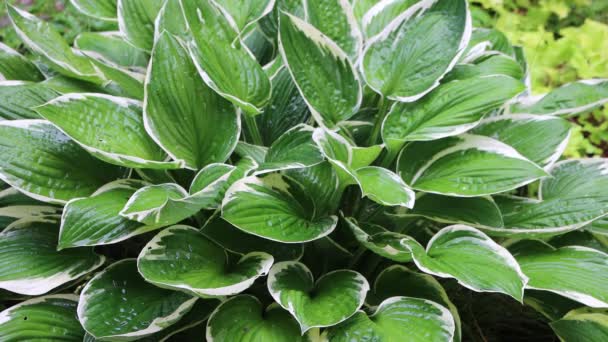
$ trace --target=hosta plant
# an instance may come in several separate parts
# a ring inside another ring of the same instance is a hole
[[[567,116],[589,111],[608,103],[608,80],[592,79],[569,84],[541,97],[530,97],[529,71],[521,49],[511,45],[500,31],[474,28],[466,0],[306,0],[72,0],[73,4],[86,15],[118,25],[117,32],[82,32],[70,47],[50,24],[10,5],[7,9],[15,31],[30,52],[26,57],[3,45],[0,54],[0,226],[0,286],[5,308],[0,314],[0,340],[107,341],[449,341],[476,340],[482,330],[469,307],[480,298],[496,313],[503,307],[524,308],[534,324],[567,341],[604,341],[608,333],[608,221],[608,159],[561,160],[571,132]]]

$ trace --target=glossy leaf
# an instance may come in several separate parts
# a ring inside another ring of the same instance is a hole
[[[133,340],[154,334],[175,323],[191,309],[197,299],[181,292],[165,290],[148,283],[137,273],[136,261],[132,259],[124,259],[111,265],[93,277],[82,290],[77,310],[78,318],[86,331],[97,339],[110,339]]]
[[[583,308],[571,311],[558,321],[550,323],[552,328],[563,341],[601,341],[608,338],[608,313],[606,309],[594,309]]]
[[[523,156],[513,148],[499,141],[486,137],[468,134],[429,142],[415,142],[408,145],[401,152],[398,162],[398,173],[408,185],[417,190],[452,196],[471,197],[488,195],[508,191],[530,183],[540,178],[547,176],[546,172]]]
[[[181,167],[184,162],[180,160],[171,162],[163,161],[167,158],[164,153],[146,133],[143,120],[141,103],[130,99],[98,94],[68,94],[55,99],[36,109],[38,113],[48,120],[73,139],[86,150],[103,161],[121,166],[156,169],[173,169]]]
[[[10,47],[0,42],[0,81],[9,80],[38,81],[42,81],[44,77],[38,68],[32,62]]]
[[[410,7],[395,19],[379,34],[368,41],[361,62],[362,70],[366,83],[375,91],[391,100],[406,102],[414,102],[439,85],[439,81],[457,62],[469,41],[471,33],[471,20],[467,2],[463,0],[451,1],[423,0]]]
[[[257,173],[264,173],[283,170],[305,168],[313,166],[323,162],[324,158],[312,138],[314,128],[310,126],[301,124],[287,131],[270,146],[265,156],[264,161],[258,168]]]
[[[30,299],[15,305],[0,312],[0,340],[8,342],[17,342],[35,339],[43,340],[66,341],[81,342],[85,333],[76,317],[76,307],[78,299],[76,295],[64,294],[66,295],[52,295]]]
[[[94,158],[49,123],[42,120],[16,120],[0,122],[0,179],[31,197],[46,202],[62,204],[73,198],[89,196],[100,187],[108,182],[120,178],[123,170],[104,163]]]
[[[39,119],[40,117],[32,108],[42,105],[48,101],[57,97],[61,94],[42,83],[33,83],[21,81],[0,81],[0,100],[3,104],[0,108],[0,120]]]
[[[57,71],[66,76],[75,78],[100,84],[105,81],[103,75],[90,63],[86,57],[78,54],[72,50],[60,34],[54,29],[50,23],[45,22],[26,12],[10,5],[7,5],[9,17],[17,34],[26,45],[30,49],[42,58]]]
[[[120,180],[108,184],[99,189],[90,197],[73,199],[66,204],[63,213],[59,236],[58,249],[86,246],[93,246],[117,243],[137,235],[142,234],[157,228],[159,226],[149,226],[122,217],[118,214],[136,190],[146,184],[136,180]]]
[[[315,217],[312,201],[309,196],[305,196],[299,185],[276,174],[272,174],[265,177],[247,177],[237,182],[229,188],[222,204],[222,217],[227,221],[245,232],[271,240],[287,243],[295,243],[306,242],[321,238],[332,232],[337,222],[337,217],[333,216]]]
[[[477,77],[455,82],[451,82],[441,86],[424,98],[414,103],[396,103],[391,109],[383,124],[382,131],[382,136],[389,149],[398,150],[407,141],[425,141],[434,140],[463,133],[476,126],[485,115],[498,108],[525,88],[522,83],[510,77],[497,75],[498,76]]]
[[[284,341],[303,342],[307,340],[300,335],[297,322],[287,312],[277,305],[273,304],[264,309],[260,301],[256,298],[250,295],[239,295],[231,298],[223,302],[213,313],[207,322],[206,337],[207,341],[227,342],[236,341]]]
[[[362,246],[380,256],[398,262],[408,262],[412,261],[412,252],[401,244],[401,240],[409,237],[405,235],[389,231],[381,227],[371,224],[359,223],[353,218],[345,218],[344,220],[353,234],[355,238]]]
[[[144,72],[148,64],[148,57],[146,53],[127,42],[120,32],[83,32],[76,37],[74,43],[76,47],[84,52],[99,54],[109,61],[119,66],[132,69],[134,71],[140,71]]]
[[[366,37],[371,38],[382,32],[389,24],[401,14],[417,2],[417,0],[381,0],[376,3],[367,10],[361,19],[361,25],[363,28],[364,33]],[[358,1],[362,3],[366,1]]]
[[[143,50],[148,51],[152,49],[154,41],[154,28],[155,20],[164,3],[164,0],[117,0],[117,13],[119,28],[122,33],[131,44]]]
[[[255,0],[244,2],[237,0],[220,0],[222,1],[217,1],[218,5],[225,10],[226,14],[233,20],[240,32],[244,31],[246,27],[255,23],[260,19],[272,11],[275,4],[275,0]]]
[[[345,52],[336,44],[311,25],[296,17],[283,12],[280,17],[280,26],[279,45],[283,59],[299,90],[309,107],[315,120],[321,125],[333,127],[340,122],[351,118],[358,110],[362,100],[362,89],[357,75],[351,62]]]
[[[495,55],[484,56],[472,61],[474,63],[458,64],[444,77],[443,82],[455,80],[462,80],[474,77],[497,75],[503,75],[511,77],[518,80],[524,79],[524,71],[517,60],[511,57],[500,54],[493,54]]]
[[[233,151],[240,135],[240,117],[231,103],[219,96],[201,80],[187,51],[176,38],[165,32],[158,38],[154,49],[146,83],[146,98],[144,102],[144,121],[146,130],[161,147],[175,160],[184,160],[187,168],[200,169],[211,163],[225,162]]]
[[[363,304],[369,285],[366,279],[358,273],[350,270],[338,270],[326,274],[315,282],[312,273],[304,264],[297,262],[281,262],[273,266],[268,276],[268,290],[274,299],[294,316],[299,323],[302,333],[312,328],[332,326],[344,321],[357,312]]]
[[[450,341],[454,338],[455,328],[454,319],[446,308],[434,302],[424,299],[405,297],[391,297],[382,302],[373,314],[369,316],[361,310],[344,323],[328,329],[327,336],[329,341],[336,342],[344,342],[351,341],[354,336],[380,342],[399,341],[413,342],[434,341]]]
[[[409,208],[414,208],[415,193],[408,187],[403,182],[400,177],[385,168],[369,166],[356,170],[356,178],[361,187],[363,196],[368,197],[377,203],[387,206],[401,206]]]
[[[117,11],[117,0],[71,0],[70,2],[81,12],[90,17],[102,20],[109,21],[116,21]]]
[[[44,294],[62,285],[79,278],[104,264],[105,257],[95,254],[91,248],[74,249],[58,252],[56,248],[58,233],[58,228],[55,224],[40,220],[34,220],[4,230],[0,235],[0,288],[16,293],[28,295],[39,295]]]
[[[237,294],[249,288],[255,281],[259,277],[267,274],[274,260],[271,255],[261,252],[252,252],[245,255],[233,264],[228,262],[225,250],[201,234],[197,229],[186,226],[174,226],[164,230],[153,238],[142,250],[138,258],[138,270],[147,281],[164,288],[184,291],[200,296],[224,296]]]

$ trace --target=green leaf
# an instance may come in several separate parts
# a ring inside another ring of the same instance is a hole
[[[275,304],[271,305],[264,309],[260,301],[256,298],[250,295],[240,295],[231,298],[225,301],[216,309],[208,320],[206,332],[206,340],[220,342],[245,341],[260,341],[277,342],[281,341],[300,342],[306,341],[306,339],[300,335],[297,322],[284,310]]]
[[[119,28],[122,33],[128,41],[136,47],[146,51],[151,51],[154,43],[154,30],[155,20],[164,3],[164,0],[117,0],[117,13]]]
[[[144,106],[144,119],[146,130],[163,149],[175,160],[184,160],[188,168],[200,169],[209,164],[225,162],[236,146],[240,133],[240,117],[233,105],[216,93],[202,81],[187,51],[178,40],[165,31],[160,36],[155,45],[146,83],[146,96]]]
[[[496,292],[506,294],[521,302],[523,298],[523,290],[528,280],[515,259],[506,249],[495,242],[479,230],[463,225],[454,225],[442,229],[429,241],[426,250],[417,242],[411,238],[401,239],[401,245],[412,252],[414,261],[421,271],[444,278],[455,278],[462,285],[476,292]]]
[[[42,57],[53,69],[66,76],[88,81],[99,84],[104,83],[105,80],[102,74],[89,62],[87,58],[76,53],[70,47],[60,34],[53,27],[50,23],[45,22],[26,12],[10,5],[7,5],[8,13],[16,33],[27,46],[31,50]]]
[[[344,220],[358,242],[363,246],[376,254],[388,259],[398,262],[408,262],[412,261],[412,256],[410,250],[401,245],[401,240],[409,238],[405,235],[389,231],[381,227],[371,224],[362,223],[360,224],[353,218],[344,218]]]
[[[0,101],[2,105],[0,108],[0,120],[38,119],[41,117],[31,108],[39,106],[59,96],[60,94],[43,83],[33,83],[22,81],[0,81]]]
[[[555,117],[535,115],[517,114],[519,115],[504,115],[491,117],[481,121],[480,125],[472,131],[475,134],[491,137],[513,147],[525,157],[540,166],[545,167],[551,166],[560,158],[568,143],[570,137],[572,126],[567,120]]]
[[[424,217],[431,220],[442,223],[459,224],[464,224],[476,227],[504,227],[501,211],[491,197],[477,197],[469,198],[444,196],[428,193],[426,193],[417,197],[414,209],[403,213],[396,213],[400,217]]]
[[[209,0],[186,2],[182,1],[187,22],[192,31],[193,37],[188,43],[188,49],[200,75],[206,84],[220,95],[232,102],[243,110],[247,115],[256,115],[261,113],[263,108],[271,98],[271,85],[270,81],[262,68],[244,45],[238,40],[232,44],[236,36],[236,28],[230,26],[218,7]],[[201,13],[202,19],[195,14]]]
[[[544,114],[545,115],[573,115],[590,111],[608,102],[608,80],[604,79],[593,79],[580,81],[568,84],[554,90],[548,94],[539,96],[522,99],[519,103],[515,103],[509,110],[513,113]]]
[[[142,100],[144,96],[144,89],[143,84],[145,75],[144,73],[131,71],[108,60],[103,56],[95,52],[86,51],[82,53],[88,57],[93,64],[104,74],[107,79],[111,81],[108,87],[117,88],[117,89],[111,91],[112,94],[124,96],[140,100]]]
[[[363,36],[353,12],[353,8],[348,0],[318,0],[316,1],[304,1],[306,17],[306,21],[335,43],[354,61],[358,58],[361,52],[363,44]]]
[[[16,293],[28,295],[39,295],[44,294],[62,285],[79,278],[101,266],[105,262],[105,257],[95,254],[91,248],[83,248],[57,252],[56,247],[58,236],[58,227],[47,220],[33,220],[23,224],[14,225],[0,233],[0,288]]]
[[[74,45],[79,49],[87,53],[96,53],[102,56],[107,60],[121,67],[129,68],[130,70],[144,72],[148,64],[148,57],[146,53],[127,42],[120,32],[84,32],[75,37]]]
[[[397,296],[409,297],[425,299],[439,304],[446,308],[448,308],[455,322],[455,330],[454,341],[461,341],[461,326],[460,317],[456,306],[452,303],[443,287],[436,279],[429,275],[412,271],[401,265],[393,265],[383,270],[377,277],[372,287],[372,291],[368,295],[366,302],[374,306],[389,298]],[[402,285],[407,283],[407,287]]]
[[[154,38],[157,42],[159,35],[165,31],[181,39],[187,39],[191,36],[183,12],[182,1],[178,0],[174,1],[165,1],[164,5],[160,11],[156,20]]]
[[[474,60],[478,59],[480,56],[493,54],[499,52],[507,56],[511,56],[515,57],[517,54],[515,50],[504,33],[496,29],[490,28],[474,27],[472,33],[471,38],[466,51],[463,55],[463,62],[467,63]]]
[[[391,297],[382,302],[370,317],[361,310],[344,323],[328,329],[327,334],[329,341],[336,342],[347,342],[352,340],[354,335],[370,341],[386,342],[399,341],[415,342],[438,341],[452,341],[455,333],[455,325],[453,317],[447,309],[437,303],[424,299],[405,297]]]
[[[243,32],[249,26],[254,24],[266,15],[272,11],[275,4],[275,0],[253,0],[244,2],[239,0],[220,0],[222,1],[217,1],[218,5],[225,10],[226,16],[233,20],[240,33]]]
[[[288,261],[299,260],[302,256],[304,252],[304,245],[285,244],[265,239],[260,237],[245,233],[219,217],[207,223],[200,231],[206,237],[230,252],[242,255],[245,255],[254,252],[264,252],[273,256],[276,261]]]
[[[46,202],[63,204],[73,198],[89,196],[101,186],[113,180],[120,178],[124,171],[104,163],[94,158],[49,123],[42,120],[0,121],[0,179],[33,198]]]
[[[389,99],[404,102],[414,102],[439,85],[439,81],[457,62],[469,41],[471,33],[471,19],[466,0],[444,1],[424,0],[410,7],[396,18],[379,34],[367,42],[361,64],[363,76],[367,84],[375,91]]]
[[[36,108],[37,112],[64,132],[94,156],[108,163],[128,167],[158,169],[173,169],[182,167],[184,162],[180,160],[168,162],[164,161],[167,157],[160,147],[148,136],[144,127],[141,102],[129,99],[99,94],[68,94],[55,99],[42,106]]]
[[[16,51],[4,44],[0,43],[0,81],[9,80],[38,81],[44,80],[44,77],[38,68],[33,63]]]
[[[544,170],[524,157],[513,148],[499,141],[483,136],[466,134],[456,137],[451,137],[428,142],[414,142],[406,146],[398,157],[398,173],[408,185],[417,190],[452,196],[468,197],[483,196],[512,190],[530,183],[548,175]]]
[[[544,237],[561,234],[581,228],[594,221],[604,217],[608,214],[607,195],[605,190],[608,186],[608,176],[606,172],[608,161],[604,159],[584,159],[559,162],[550,169],[551,178],[544,179],[541,183],[541,200],[515,197],[496,197],[495,199],[503,215],[505,229],[498,229],[490,227],[483,227],[490,234],[499,236],[518,237]]]
[[[56,216],[61,215],[61,208],[53,206],[39,205],[9,205],[0,207],[0,230],[1,230],[13,223],[17,221],[30,220],[52,216]],[[2,192],[0,192],[0,196],[2,196]]]
[[[608,308],[608,254],[587,247],[575,246],[556,248],[537,242],[533,247],[529,246],[513,253],[524,274],[530,278],[526,288],[540,290],[549,291],[574,300],[588,306],[596,308]]]
[[[391,22],[413,5],[416,4],[417,0],[386,0],[382,1],[379,1],[365,12],[361,19],[361,25],[366,37],[371,38],[382,32]]]
[[[306,104],[299,92],[286,67],[281,66],[279,70],[274,74],[270,76],[272,87],[272,96],[268,105],[265,109],[263,113],[256,117],[257,125],[259,129],[264,143],[268,146],[278,139],[280,136],[291,128],[301,123],[307,122],[310,115]],[[275,62],[281,65],[283,62]]]
[[[288,170],[285,175],[297,183],[310,194],[315,194],[311,196],[314,203],[315,211],[316,216],[320,216],[335,213],[339,206],[344,188],[340,183],[337,174],[331,165],[327,161],[309,168]]]
[[[605,309],[597,309],[581,308],[569,312],[564,317],[557,321],[550,323],[551,327],[562,341],[581,341],[602,341],[608,339],[608,311]]]
[[[234,263],[229,263],[226,251],[207,238],[196,229],[188,226],[174,226],[164,230],[155,236],[142,250],[138,258],[138,270],[147,281],[164,288],[180,290],[200,296],[225,296],[237,294],[244,291],[252,285],[256,279],[267,274],[274,260],[271,255],[261,252],[252,252],[245,255]]]
[[[129,220],[119,215],[119,213],[136,190],[146,183],[136,180],[120,180],[108,184],[99,189],[90,197],[73,199],[66,204],[63,212],[60,230],[58,246],[58,250],[75,247],[104,245],[116,243],[158,228],[158,226],[150,226]]]
[[[361,168],[356,170],[356,177],[362,191],[362,195],[369,198],[373,201],[382,205],[389,206],[401,206],[409,208],[414,208],[415,193],[403,182],[399,176],[388,170],[380,167],[371,166]]]
[[[287,131],[271,145],[266,154],[263,162],[256,171],[258,174],[291,169],[307,168],[319,164],[325,160],[312,138],[314,128],[304,124],[300,124]]]
[[[389,149],[397,151],[408,141],[428,141],[461,134],[476,126],[485,115],[497,109],[524,89],[524,85],[520,82],[507,76],[496,75],[485,77],[476,77],[460,81],[450,82],[441,86],[419,101],[412,103],[397,103],[393,105],[382,126],[382,136]]]
[[[85,330],[96,339],[117,340],[135,340],[158,332],[174,324],[191,309],[197,299],[181,292],[165,290],[157,287],[146,282],[138,273],[135,259],[124,259],[109,266],[103,271],[95,275],[86,285],[81,292],[77,310],[78,317]]]
[[[245,232],[271,240],[287,243],[297,243],[306,242],[318,239],[327,235],[333,231],[337,222],[337,217],[333,216],[316,217],[311,195],[305,194],[299,185],[288,179],[277,174],[271,174],[262,178],[253,176],[242,179],[231,186],[226,193],[222,206],[222,217],[227,221]]]
[[[228,187],[238,179],[242,178],[234,166],[223,164],[210,164],[198,173],[191,186],[190,193],[177,184],[169,183],[144,187],[134,193],[119,214],[128,219],[153,226],[165,226],[177,223],[195,214],[202,209],[217,209]]]
[[[456,65],[445,77],[442,82],[448,82],[454,80],[462,80],[474,77],[497,75],[503,75],[511,77],[518,80],[522,80],[524,77],[524,72],[519,62],[512,57],[500,54],[493,54],[495,55],[484,56],[475,60],[471,63],[461,64]]]
[[[83,341],[84,331],[76,318],[76,307],[78,299],[76,295],[63,294],[61,295],[52,295],[35,298],[25,301],[6,309],[0,313],[0,340],[7,342],[16,342],[37,339],[39,340],[77,342]]]
[[[357,75],[351,62],[345,52],[336,44],[311,25],[296,17],[283,12],[280,16],[280,27],[279,44],[282,56],[288,69],[302,96],[306,101],[316,121],[321,125],[332,127],[342,121],[347,120],[357,113],[362,100],[362,89]]]
[[[369,285],[366,279],[359,273],[349,270],[337,270],[324,275],[315,282],[312,273],[304,264],[297,262],[282,262],[276,264],[272,267],[268,276],[268,290],[277,303],[290,312],[300,324],[302,334],[313,328],[333,326],[348,319],[360,309],[364,302],[365,296],[369,289]]]
[[[117,21],[117,0],[70,0],[71,3],[82,13],[93,18],[106,21]]]

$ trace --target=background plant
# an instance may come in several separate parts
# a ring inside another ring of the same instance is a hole
[[[0,178],[3,183],[0,195],[0,286],[6,309],[0,313],[0,341],[20,341],[34,338],[51,340],[246,341],[374,341],[547,340],[602,340],[607,333],[608,265],[605,240],[608,209],[608,161],[601,159],[560,160],[573,128],[567,119],[596,109],[608,102],[608,80],[590,78],[564,85],[541,97],[535,95],[525,51],[496,29],[475,27],[467,1],[400,0],[374,1],[224,1],[76,0],[73,6],[115,32],[80,32],[71,46],[55,26],[9,4],[6,11],[28,54],[0,46]]]

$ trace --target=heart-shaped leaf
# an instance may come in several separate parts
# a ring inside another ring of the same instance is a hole
[[[49,123],[43,120],[0,121],[0,179],[33,198],[46,202],[62,204],[73,198],[88,196],[105,184],[121,177],[123,170],[104,163],[93,157]]]
[[[68,202],[64,209],[59,236],[58,249],[109,244],[113,244],[158,228],[158,226],[149,226],[121,217],[119,213],[132,195],[146,183],[135,180],[120,180],[108,184],[96,191],[91,197],[74,199]]]
[[[264,177],[247,177],[235,183],[228,189],[222,204],[222,217],[227,221],[245,232],[275,241],[287,243],[298,243],[311,241],[326,236],[334,230],[337,222],[337,217],[333,216],[316,217],[311,195],[305,193],[298,184],[277,174],[270,174]]]
[[[461,325],[459,313],[456,307],[449,298],[446,292],[440,283],[433,277],[429,275],[412,271],[405,267],[400,265],[393,265],[383,270],[377,277],[372,287],[372,291],[368,295],[366,302],[372,305],[379,305],[383,301],[389,298],[399,296],[425,299],[439,304],[446,308],[448,308],[454,320],[456,328],[455,330],[454,341],[461,341]],[[407,283],[407,287],[402,285]]]
[[[362,72],[367,83],[373,90],[390,99],[403,102],[414,102],[439,85],[439,81],[457,62],[469,41],[471,33],[471,19],[466,0],[445,1],[431,0],[423,0],[413,5],[403,12],[380,33],[368,41],[361,62]]]
[[[165,1],[161,0],[117,0],[117,13],[119,28],[122,33],[130,43],[139,48],[146,51],[151,51],[154,43],[154,28],[155,20]]]
[[[312,137],[314,129],[310,126],[304,124],[300,124],[287,131],[271,145],[265,155],[264,162],[260,165],[256,171],[258,174],[291,169],[305,168],[320,164],[324,159],[322,154],[313,140]]]
[[[294,16],[286,13],[280,13],[280,26],[279,45],[283,59],[302,96],[306,101],[317,123],[329,127],[333,127],[340,122],[351,118],[358,110],[362,100],[362,89],[357,75],[351,62],[345,52],[334,42],[325,36],[313,26]]]
[[[605,171],[608,167],[608,161],[604,159],[591,159],[587,160],[573,160],[560,162],[554,165],[549,171],[553,177],[545,179],[541,182],[541,200],[529,198],[498,196],[495,200],[503,215],[505,229],[498,229],[491,227],[482,227],[490,234],[499,236],[518,237],[536,237],[551,236],[578,229],[606,216],[608,212],[607,202],[608,198],[605,190],[608,185],[608,176]]]
[[[224,164],[210,164],[198,173],[193,182],[189,193],[179,185],[172,183],[147,186],[134,193],[121,211],[120,215],[131,220],[141,222],[148,225],[165,226],[177,223],[193,215],[203,209],[214,209],[218,207],[228,187],[238,179],[242,177],[240,170],[233,166]]]
[[[590,111],[608,102],[608,79],[593,79],[580,81],[568,84],[554,90],[548,94],[535,97],[526,98],[510,107],[509,111],[513,113],[544,114],[545,115],[573,115],[585,112]]]
[[[273,266],[268,276],[268,290],[277,303],[290,312],[299,322],[302,334],[312,328],[332,326],[344,321],[357,312],[364,302],[365,296],[369,289],[369,285],[365,277],[356,272],[349,270],[338,270],[326,274],[315,282],[312,273],[304,264],[297,262],[281,262]]]
[[[231,265],[227,260],[227,255],[224,249],[205,237],[195,228],[184,226],[174,226],[164,230],[154,237],[142,250],[138,258],[138,267],[139,271],[147,281],[165,288],[181,290],[201,296],[224,296],[237,294],[249,288],[255,281],[259,277],[267,274],[273,262],[273,257],[267,253],[259,252],[253,252],[245,255],[237,262]]]
[[[21,81],[0,81],[0,100],[3,104],[0,110],[0,120],[38,119],[41,118],[39,114],[35,112],[32,108],[39,106],[61,95],[56,91],[42,83],[33,83]]]
[[[187,168],[200,169],[209,164],[225,162],[233,151],[240,135],[240,118],[234,106],[205,85],[202,81],[187,51],[176,38],[166,32],[161,34],[155,45],[146,83],[146,97],[144,105],[144,120],[147,131],[174,160],[185,160]],[[172,63],[166,63],[169,59]]]
[[[99,94],[68,94],[55,99],[36,109],[38,113],[51,122],[93,155],[109,163],[127,167],[158,169],[174,169],[183,166],[184,161],[165,162],[166,155],[158,145],[146,133],[142,116],[141,102],[129,99]]]
[[[240,295],[231,298],[223,302],[213,313],[207,322],[206,337],[207,341],[227,342],[236,341],[262,341],[275,342],[284,341],[303,342],[307,340],[300,335],[297,322],[287,312],[277,305],[274,304],[264,309],[258,299],[250,295]]]
[[[318,0],[316,1],[304,1],[305,7],[306,21],[316,28],[326,36],[337,44],[354,62],[357,59],[361,52],[363,44],[363,36],[356,19],[350,2],[346,0]]]
[[[236,28],[231,26],[215,3],[210,3],[211,0],[193,1],[182,1],[187,22],[193,36],[188,45],[189,52],[199,72],[205,83],[219,94],[235,104],[249,115],[258,115],[271,98],[271,83],[264,71],[245,46],[237,39],[233,45],[233,41],[237,35]],[[201,14],[200,18],[197,13]]]
[[[415,142],[408,145],[401,152],[398,162],[398,173],[408,185],[417,190],[451,196],[470,197],[483,196],[508,191],[530,183],[540,178],[548,175],[543,169],[528,160],[510,146],[496,140],[482,136],[465,134],[457,137],[451,137],[428,142]]]
[[[343,342],[352,341],[353,335],[365,340],[383,342],[400,341],[415,342],[438,341],[452,341],[455,333],[455,325],[453,317],[447,309],[436,303],[425,299],[405,297],[390,297],[380,304],[374,314],[369,316],[361,310],[344,323],[328,329],[326,338],[333,342]]]
[[[61,35],[54,28],[51,24],[41,20],[25,11],[7,4],[7,11],[16,33],[27,46],[31,50],[42,57],[53,69],[66,76],[101,84],[105,82],[103,75],[90,63],[86,57],[80,55],[73,51]]]
[[[555,117],[549,116],[519,114],[517,115],[504,115],[492,117],[482,120],[479,126],[472,131],[475,134],[491,137],[513,147],[525,157],[543,167],[547,167],[552,165],[560,158],[568,143],[570,137],[572,126],[567,120]]]
[[[460,81],[450,82],[439,87],[421,100],[414,103],[396,103],[391,109],[382,126],[382,136],[389,149],[398,150],[408,141],[428,141],[461,134],[476,126],[485,115],[498,108],[525,88],[521,82],[506,76],[496,75],[485,77],[476,77]]]
[[[117,0],[69,0],[78,10],[86,15],[96,19],[107,21],[117,21]]]
[[[3,43],[0,43],[0,80],[12,80],[35,81],[40,81],[44,79],[44,77],[38,68],[30,61],[18,52]]]
[[[424,217],[431,220],[443,223],[456,223],[468,225],[476,227],[503,227],[504,225],[502,214],[497,205],[491,197],[477,197],[469,198],[444,196],[428,193],[418,196],[414,209],[402,213],[398,212],[396,216],[405,217]]]
[[[51,341],[65,341],[78,342],[82,341],[85,333],[76,317],[77,295],[52,295],[35,298],[25,301],[6,309],[0,313],[0,339],[3,341],[22,341],[35,339]]]
[[[0,233],[0,288],[16,293],[28,295],[39,295],[44,294],[59,286],[76,279],[96,269],[104,263],[105,257],[95,254],[91,248],[81,248],[57,252],[56,247],[58,235],[58,228],[56,224],[47,222],[47,220],[33,220],[26,223],[14,225]]]
[[[285,244],[273,241],[249,234],[245,233],[219,217],[207,223],[201,230],[202,234],[220,246],[233,253],[244,255],[254,252],[264,252],[273,256],[275,261],[286,261],[299,260],[302,256],[304,252],[304,245]]]
[[[191,309],[197,299],[181,292],[162,289],[146,282],[138,273],[135,259],[124,259],[109,266],[103,271],[95,275],[82,290],[77,310],[78,318],[86,331],[96,339],[132,340],[144,337],[158,332],[175,323]]]
[[[523,248],[517,248],[514,254],[524,273],[530,280],[525,288],[549,291],[574,300],[594,308],[608,308],[608,255],[595,249],[577,246],[572,246],[557,248],[538,242],[533,245],[527,245]]]
[[[580,308],[569,312],[562,318],[549,324],[562,341],[601,341],[608,338],[608,310],[604,309],[598,309]]]

